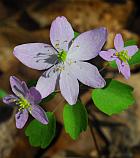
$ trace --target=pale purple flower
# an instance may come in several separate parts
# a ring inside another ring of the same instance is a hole
[[[14,93],[14,95],[9,95],[3,98],[3,102],[9,105],[17,105],[18,107],[18,111],[15,116],[16,122],[16,127],[20,129],[23,128],[28,119],[28,113],[29,113],[36,119],[43,124],[48,124],[48,120],[44,110],[37,104],[41,101],[41,94],[37,91],[35,87],[32,87],[29,89],[24,81],[21,81],[17,78],[13,76],[11,77],[10,78],[10,83],[12,90]]]
[[[83,61],[89,60],[97,56],[99,52],[103,46],[106,40],[107,36],[107,32],[105,28],[101,28],[88,31],[81,34],[74,40],[74,32],[71,25],[65,17],[57,17],[52,23],[50,31],[50,38],[52,46],[47,44],[41,43],[32,43],[20,45],[14,48],[14,55],[24,64],[29,67],[39,70],[43,70],[48,69],[40,78],[37,83],[36,87],[40,92],[43,98],[47,96],[53,92],[58,84],[58,82],[60,87],[61,93],[68,103],[72,105],[76,103],[79,92],[79,85],[78,80],[84,84],[96,88],[101,88],[105,86],[105,81],[101,76],[97,68],[93,65]]]
[[[129,79],[130,75],[130,67],[128,63],[128,62],[134,54],[138,51],[138,47],[136,45],[130,46],[125,47],[124,44],[124,42],[121,34],[116,34],[115,38],[114,39],[114,45],[115,49],[110,49],[107,51],[101,51],[99,54],[104,60],[111,61],[115,60],[116,63],[119,71],[120,72],[123,74],[126,79]]]

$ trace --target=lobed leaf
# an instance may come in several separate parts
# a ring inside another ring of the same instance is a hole
[[[47,112],[46,115],[48,116],[49,122],[47,125],[44,125],[39,122],[36,120],[34,118],[33,122],[32,120],[26,129],[25,132],[26,136],[30,137],[29,138],[29,141],[32,146],[37,147],[46,148],[50,144],[53,139],[55,135],[56,125],[56,121],[55,117],[52,112]]]
[[[88,117],[86,109],[84,105],[79,101],[74,105],[72,105],[66,104],[64,108],[63,115],[64,124],[65,130],[74,140],[77,139],[81,132],[86,130],[87,129],[88,121]]]
[[[115,80],[108,79],[106,82],[107,83],[105,87],[101,89],[97,89],[93,90],[92,95],[93,102],[94,102],[96,107],[103,112],[108,115],[117,114],[128,108],[130,105],[134,104],[135,101],[132,93],[133,89],[132,87],[128,85]]]

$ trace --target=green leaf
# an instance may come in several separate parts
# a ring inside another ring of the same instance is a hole
[[[55,97],[57,93],[55,92],[52,93],[48,96],[44,98],[43,98],[40,104],[46,103],[47,102],[51,100]]]
[[[93,90],[92,94],[92,98],[94,103],[97,108],[106,114],[110,115],[115,114],[117,114],[121,112],[126,109],[135,102],[134,98],[132,93],[133,89],[132,87],[128,85],[115,80],[108,79],[105,87],[101,89],[97,89]]]
[[[128,61],[129,65],[133,65],[140,64],[140,48],[137,53],[136,51],[136,54],[132,56],[132,58]],[[129,40],[125,42],[125,48],[127,46],[136,45],[137,43],[137,41],[133,40]],[[116,62],[115,61],[111,61],[110,63],[109,61],[109,65],[113,68],[117,68]]]
[[[133,45],[137,45],[137,41],[132,39],[133,40],[129,40],[124,43],[124,45],[125,47]]]
[[[79,32],[74,32],[74,38],[78,37],[80,34]]]
[[[37,80],[29,80],[27,83],[27,85],[29,88],[35,86],[36,86],[37,82]]]
[[[117,68],[117,65],[115,61],[113,60],[114,61],[110,61],[109,64],[112,68]]]
[[[66,104],[64,108],[63,115],[64,125],[66,133],[68,133],[72,138],[73,139],[75,140],[79,136],[81,132],[86,130],[87,128],[88,121],[88,117],[86,109],[84,105],[79,101],[74,105],[72,105]]]
[[[0,89],[0,99],[6,96],[7,94],[4,90]]]
[[[32,146],[37,147],[46,148],[50,144],[53,139],[55,135],[56,125],[56,121],[55,117],[52,112],[47,112],[46,115],[48,116],[49,122],[47,125],[44,125],[39,122],[36,120],[31,121],[31,122],[26,129],[25,134],[29,137],[29,141]]]
[[[128,61],[129,65],[133,65],[140,64],[140,48],[136,54],[132,56],[131,60]]]

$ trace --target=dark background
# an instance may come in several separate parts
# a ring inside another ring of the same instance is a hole
[[[140,9],[139,0],[1,0],[0,3],[0,89],[4,89],[7,93],[11,92],[9,85],[9,76],[14,75],[26,81],[38,78],[42,72],[39,72],[26,67],[15,58],[12,53],[14,47],[19,44],[31,42],[39,42],[50,43],[49,38],[49,31],[52,21],[58,16],[66,16],[71,23],[75,31],[82,32],[98,27],[103,26],[107,27],[109,33],[107,42],[104,49],[111,48],[113,47],[113,39],[116,33],[122,33],[125,40],[134,39],[139,43],[140,35]],[[81,96],[84,103],[88,103],[88,107],[93,127],[93,131],[100,150],[101,157],[110,158],[140,158],[140,81],[139,65],[132,68],[132,77],[127,81],[115,70],[108,68],[101,74],[105,77],[114,77],[114,78],[131,85],[135,88],[134,94],[136,99],[136,104],[120,114],[109,117],[100,112],[92,106],[90,98],[91,92],[89,91],[81,91]],[[27,139],[24,134],[24,130],[16,130],[15,125],[14,116],[15,110],[8,107],[1,102],[0,105],[0,158],[65,158],[69,157],[94,158],[98,157],[97,151],[89,127],[86,132],[82,133],[80,137],[77,141],[73,141],[65,132],[63,128],[62,114],[63,106],[65,102],[59,93],[55,98],[46,105],[42,106],[46,109],[52,111],[56,106],[60,106],[56,112],[57,126],[56,137],[50,146],[46,149],[34,148],[30,146]],[[101,69],[104,63],[99,57],[91,61]]]

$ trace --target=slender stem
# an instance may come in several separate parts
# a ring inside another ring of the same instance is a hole
[[[55,113],[58,108],[59,108],[60,104],[56,106],[52,112],[53,113]]]
[[[52,112],[53,113],[55,113],[59,106],[56,106]]]
[[[52,112],[53,113],[55,113],[58,108],[62,105],[64,104],[62,104],[63,100],[60,102],[58,102],[60,103],[56,106]]]
[[[60,90],[56,90],[53,92],[58,93],[60,92]]]
[[[97,142],[96,139],[94,131],[92,127],[92,125],[91,121],[89,121],[89,125],[91,134],[96,148],[98,155],[99,158],[101,158],[101,155],[99,147]]]
[[[99,72],[102,72],[109,64],[109,62],[107,62],[102,69],[99,70]]]
[[[92,123],[90,119],[89,120],[89,126],[92,137],[95,145],[96,151],[97,149],[98,157],[101,158],[100,150],[98,145],[96,139],[94,131],[92,127]],[[82,98],[78,97],[80,101],[82,100],[80,99]],[[88,113],[88,115],[89,115],[89,114]]]

